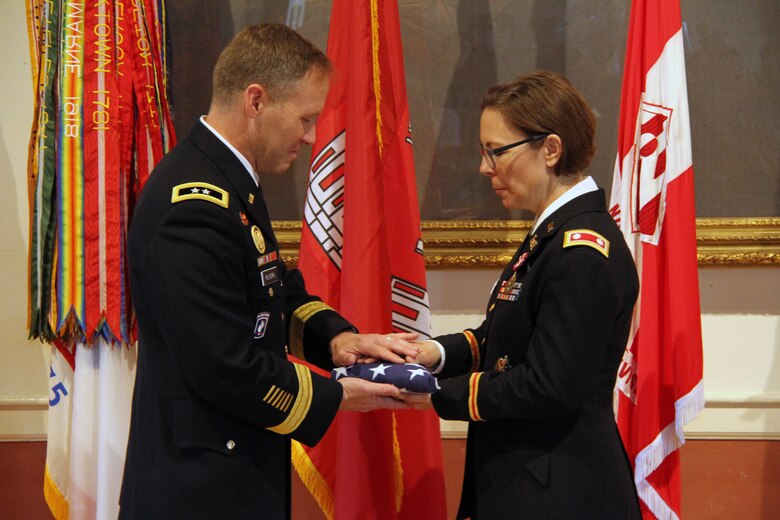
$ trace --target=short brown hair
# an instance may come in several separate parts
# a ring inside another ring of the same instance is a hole
[[[213,70],[213,102],[229,102],[234,95],[253,83],[260,83],[278,101],[282,101],[290,91],[290,87],[310,71],[322,74],[329,74],[332,70],[332,65],[327,56],[310,42],[288,27],[281,24],[260,24],[249,26],[236,34],[221,53]]]
[[[487,91],[481,103],[481,109],[490,108],[499,112],[509,125],[529,136],[542,133],[557,134],[561,139],[563,146],[561,157],[555,167],[556,175],[577,173],[586,170],[594,153],[595,119],[590,108],[570,81],[558,74],[548,71],[538,71],[519,77],[512,82],[494,86]],[[541,146],[542,140],[530,144],[534,146]]]

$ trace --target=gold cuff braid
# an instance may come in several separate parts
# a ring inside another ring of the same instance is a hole
[[[330,306],[320,301],[312,301],[297,308],[294,312],[291,319],[288,348],[291,355],[305,360],[303,344],[303,338],[305,325],[308,319],[317,313],[324,310],[333,310]]]

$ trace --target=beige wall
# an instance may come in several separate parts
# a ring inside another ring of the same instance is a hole
[[[6,43],[0,51],[0,68],[3,72],[3,93],[0,114],[0,251],[0,360],[0,440],[42,438],[46,430],[46,405],[48,397],[47,350],[41,343],[26,341],[27,201],[25,165],[32,106],[32,89],[23,2],[6,1],[0,21],[0,31]],[[708,401],[707,409],[687,429],[689,437],[720,438],[780,438],[780,358],[777,354],[780,330],[780,269],[770,267],[756,268],[700,268],[701,302],[705,357],[705,395]],[[487,293],[497,274],[496,270],[428,271],[434,333],[452,332],[479,323]],[[461,435],[462,424],[447,423],[442,426],[446,435]],[[698,182],[706,182],[706,172],[699,172]]]
[[[30,59],[23,2],[4,1],[0,21],[0,31],[5,35],[6,43],[0,51],[0,68],[3,72],[0,119],[0,229],[0,360],[0,439],[12,435],[39,435],[45,432],[45,409],[47,390],[46,350],[42,344],[28,341],[26,331],[27,307],[27,268],[26,251],[28,239],[27,186],[25,169],[32,110],[32,80],[30,70]]]

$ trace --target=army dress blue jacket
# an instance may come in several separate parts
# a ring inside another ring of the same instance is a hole
[[[612,402],[616,373],[626,345],[639,286],[634,261],[617,226],[606,210],[603,189],[579,195],[556,210],[530,234],[504,269],[490,297],[484,322],[477,328],[436,338],[445,348],[446,356],[440,383],[442,389],[431,397],[436,411],[444,419],[469,421],[465,472],[458,518],[487,519],[599,519],[631,520],[641,518],[631,469],[615,423]]]
[[[128,446],[120,503],[120,519],[281,519],[290,518],[290,438],[313,446],[324,434],[337,412],[342,396],[341,385],[287,360],[285,346],[289,346],[291,353],[330,370],[332,366],[328,345],[331,338],[353,326],[307,291],[300,271],[285,268],[261,191],[232,151],[199,121],[188,136],[157,165],[142,192],[130,228],[128,244],[131,283],[139,331],[138,362]]]

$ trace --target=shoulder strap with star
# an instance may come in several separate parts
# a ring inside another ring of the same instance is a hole
[[[213,203],[227,209],[229,205],[229,196],[228,192],[212,184],[201,182],[190,182],[174,186],[172,190],[171,202],[176,203],[189,200],[202,200]]]

